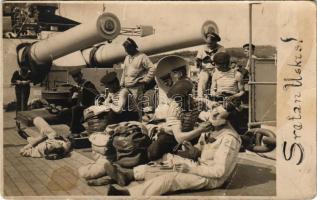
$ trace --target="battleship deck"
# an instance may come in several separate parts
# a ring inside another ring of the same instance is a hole
[[[69,157],[59,160],[48,160],[41,158],[35,158],[23,157],[19,155],[19,151],[27,142],[18,136],[16,132],[14,117],[16,113],[13,112],[9,113],[4,113],[3,148],[3,160],[4,194],[6,197],[17,196],[73,196],[103,196],[106,194],[107,186],[92,187],[87,185],[85,181],[78,176],[77,168],[90,162],[89,154],[89,149],[74,150]],[[274,160],[266,159],[252,153],[240,153],[237,168],[230,181],[222,188],[208,191],[184,192],[179,192],[173,195],[200,196],[223,196],[227,195],[260,196],[276,196],[276,172]],[[273,151],[269,156],[275,155]]]

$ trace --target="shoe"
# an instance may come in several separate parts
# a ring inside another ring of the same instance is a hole
[[[110,177],[106,176],[103,177],[95,179],[87,180],[87,184],[90,186],[102,186],[107,185],[112,183],[112,181]]]
[[[109,187],[107,195],[110,196],[130,196],[130,194],[128,190],[120,187],[120,186],[113,185],[109,185]]]
[[[22,139],[23,137],[24,141],[25,139],[26,141],[29,136],[26,132],[20,129],[18,129],[17,132]]]
[[[121,167],[118,165],[113,165],[109,163],[106,163],[104,166],[105,171],[107,172],[108,176],[110,176],[112,180],[114,180],[117,184],[121,186],[125,186],[129,184],[133,179],[133,171],[130,172],[128,169],[125,169]]]

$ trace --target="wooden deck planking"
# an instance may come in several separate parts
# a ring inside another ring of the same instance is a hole
[[[77,194],[81,192],[77,190],[76,189],[71,181],[66,178],[61,168],[59,168],[53,167],[44,161],[46,160],[41,158],[36,164],[38,165],[38,167],[45,170],[45,172],[49,178],[48,186],[49,185],[54,184],[55,187],[58,186],[58,190],[61,191],[62,191],[68,195],[79,195]],[[56,186],[55,184],[56,182]]]
[[[47,173],[37,165],[36,165],[32,159],[33,158],[26,158],[28,159],[24,159],[24,162],[32,168],[34,170],[32,170],[35,175],[44,186],[49,190],[52,195],[67,195],[68,193],[63,190],[58,184],[47,175]]]
[[[17,187],[21,192],[24,196],[34,196],[37,194],[29,184],[29,181],[23,176],[24,174],[19,172],[15,167],[17,167],[16,165],[14,168],[14,164],[10,161],[13,161],[7,158],[5,161],[5,170],[6,172],[14,182]],[[4,188],[6,191],[6,183],[4,183]]]
[[[51,161],[47,161],[50,162],[55,162],[53,163],[60,166],[59,170],[64,171],[64,176],[69,180],[76,185],[76,186],[80,191],[83,195],[98,195],[98,192],[92,188],[91,188],[87,185],[85,183],[82,179],[79,178],[77,171],[77,167],[74,166],[67,163],[65,159],[69,160],[69,158],[65,158],[61,160]]]
[[[6,145],[4,146],[20,146],[20,147],[24,145],[25,144],[27,144],[27,141],[21,138],[16,131],[18,131],[14,128],[12,128],[4,130],[4,140]]]
[[[44,164],[42,164],[42,158],[36,158],[22,157],[20,158],[27,159],[31,159],[32,165],[35,167],[33,168],[37,168],[39,173],[43,175],[45,176],[43,177],[48,177],[48,179],[50,182],[50,186],[51,186],[56,190],[52,190],[50,187],[50,191],[57,195],[69,195],[60,185],[50,178],[51,173],[50,172],[50,167]],[[11,148],[11,154],[15,155],[20,157],[18,148]]]
[[[16,145],[14,139],[7,134],[11,134],[15,133],[11,130],[15,130],[15,128],[9,128],[11,129],[7,129],[2,132],[5,133],[3,139],[3,144],[5,148],[5,146]]]
[[[53,183],[53,187],[54,187],[59,190],[60,191],[60,195],[77,195],[81,193],[79,190],[73,189],[75,188],[71,186],[74,184],[70,182],[72,181],[66,179],[60,172],[61,171],[56,171],[59,169],[57,165],[57,167],[51,167],[54,165],[51,163],[49,164],[45,162],[46,160],[42,158],[23,158],[26,159],[31,159],[32,164],[38,168],[39,170],[43,170],[45,173],[48,178],[49,176],[49,184]],[[54,183],[54,182],[59,186],[56,188],[56,186]]]
[[[5,196],[21,196],[23,195],[19,189],[17,187],[6,171],[3,172],[4,176],[4,182],[6,187],[4,187],[4,190]]]
[[[52,195],[53,194],[46,186],[45,181],[45,177],[42,172],[41,169],[37,168],[33,163],[27,161],[31,158],[18,156],[13,159],[15,160],[10,160],[18,167],[16,167],[18,171],[24,174],[23,176],[30,184],[30,185],[34,190],[37,194],[37,195],[44,196]],[[15,155],[18,153],[11,150],[14,148],[8,148],[6,149],[10,149],[12,154]]]
[[[14,112],[4,112],[3,115],[5,120],[3,120],[3,126],[6,130],[6,128],[11,128],[16,126],[14,118],[16,117],[16,113]]]
[[[92,161],[77,152],[73,151],[71,157],[72,159],[64,159],[65,162],[70,165],[76,167],[76,175],[79,176],[78,173],[78,168],[91,162],[93,162]],[[89,186],[87,185],[85,180],[81,178],[80,177],[81,182],[86,186],[83,188],[92,188],[94,192],[97,192],[97,194],[102,195],[104,195],[105,191],[105,187],[103,186],[95,186],[97,187]],[[77,160],[73,159],[73,158],[77,158],[78,159],[82,158],[82,161],[85,161],[84,165]],[[90,192],[87,194],[91,194]]]
[[[27,158],[22,157],[17,159],[24,164],[24,165],[35,178],[34,182],[37,188],[41,188],[41,189],[37,195],[44,196],[54,195],[54,194],[47,185],[50,178],[44,173],[43,173],[42,169],[40,169],[33,164],[28,158]],[[31,179],[29,180],[33,182]]]
[[[83,195],[84,194],[77,186],[77,181],[72,179],[69,179],[67,172],[63,167],[61,167],[59,168],[54,170],[51,175],[50,177],[54,180],[59,183],[62,188],[71,195],[75,196],[79,195]]]
[[[4,147],[7,146],[18,145],[14,142],[16,142],[14,138],[13,134],[18,134],[13,131],[17,131],[16,130],[15,128],[8,128],[10,129],[5,129],[4,132],[3,143],[4,141]]]
[[[79,190],[76,190],[71,193],[74,195],[82,194],[87,195],[97,195],[104,194],[104,188],[96,187],[91,187],[86,184],[85,181],[79,178],[77,170],[81,164],[77,162],[72,160],[72,156],[70,157],[59,160],[56,160],[52,161],[39,158],[27,158],[32,161],[36,161],[35,163],[39,162],[39,160],[47,165],[46,170],[46,171],[50,172],[49,175],[50,175],[55,172],[53,171],[58,171],[58,174],[68,181],[70,183],[75,183]],[[71,153],[74,155],[79,154],[76,152]],[[76,156],[80,158],[81,155]],[[42,168],[45,166],[41,166]],[[50,170],[47,169],[50,168]]]
[[[39,182],[44,185],[47,185],[48,179],[52,179],[49,176],[55,171],[59,170],[59,174],[64,178],[61,179],[66,179],[69,183],[65,183],[67,185],[75,183],[78,190],[73,191],[69,191],[71,195],[104,195],[105,191],[105,186],[95,187],[91,187],[86,184],[85,180],[79,178],[77,170],[82,164],[77,161],[79,160],[72,160],[72,156],[71,157],[53,161],[47,160],[40,158],[31,158],[21,157],[19,154],[19,148],[13,147],[8,147],[6,154],[12,155],[21,162],[28,166],[27,168],[31,173],[35,173],[37,177]],[[49,189],[51,194],[58,195],[64,195],[68,192],[62,193],[55,193],[56,189],[63,190],[61,184],[64,185],[61,181],[57,181],[59,186],[57,189],[55,183],[55,190],[50,188]],[[83,156],[76,152],[73,152],[72,155],[75,155],[77,159],[81,157],[85,158],[86,163],[91,160]],[[46,195],[47,193],[40,192],[39,195]],[[44,168],[48,175],[41,169]],[[53,180],[54,183],[56,180]],[[37,175],[40,174],[40,176]]]
[[[32,172],[31,168],[33,168],[33,166],[27,166],[20,160],[27,160],[24,158],[17,158],[17,159],[21,165],[22,166],[17,167],[17,171],[18,170],[22,173],[24,173],[24,178],[25,178],[36,193],[37,195],[42,196],[47,196],[52,195],[51,191],[49,191],[47,187],[37,178],[34,172]]]
[[[68,195],[70,194],[66,191],[64,189],[61,185],[60,182],[56,181],[56,180],[51,178],[51,173],[52,173],[49,167],[41,162],[43,161],[41,160],[40,159],[35,162],[32,160],[33,161],[29,161],[37,168],[39,172],[38,174],[46,178],[44,180],[49,190],[55,195]],[[33,159],[35,158],[31,158],[29,159]]]
[[[88,158],[87,157],[82,155],[79,153],[75,151],[74,154],[75,155],[72,155],[73,160],[75,160],[82,164],[83,165],[85,165],[92,162],[92,160]]]
[[[85,194],[90,195],[97,195],[104,194],[104,188],[96,187],[91,187],[87,185],[85,180],[80,178],[79,177],[78,172],[78,168],[83,165],[73,160],[73,156],[78,154],[77,152],[72,152],[72,153],[71,157],[65,158],[61,160],[58,160],[61,162],[56,162],[56,164],[61,164],[63,163],[66,168],[69,172],[69,174],[67,174],[77,178],[78,180],[78,186]],[[78,155],[82,157],[84,157],[80,155],[80,154]]]

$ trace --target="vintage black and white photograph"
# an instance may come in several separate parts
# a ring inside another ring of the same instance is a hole
[[[309,161],[309,154],[315,154],[314,148],[307,148],[300,140],[305,135],[303,131],[301,105],[306,94],[300,93],[277,105],[280,87],[287,92],[306,86],[301,73],[301,58],[306,59],[306,54],[300,54],[308,41],[293,34],[288,35],[280,31],[291,23],[292,17],[281,24],[282,19],[301,8],[292,5],[292,11],[288,11],[286,4],[269,2],[150,2],[90,2],[2,2],[3,39],[2,43],[3,61],[2,65],[3,99],[3,198],[27,196],[66,198],[108,196],[171,196],[175,198],[183,196],[243,196],[278,197],[277,177],[279,176],[277,163],[280,159],[293,166],[301,166]],[[278,85],[280,62],[289,59],[292,55],[281,57],[280,53],[284,49],[296,49],[295,65],[290,65],[295,70],[282,77],[283,85]],[[277,130],[277,121],[284,103],[286,109],[288,105],[295,104],[283,118],[293,123],[294,131],[284,131],[286,123],[281,134]],[[315,10],[314,4],[308,4],[308,8]],[[289,135],[295,142],[285,141]],[[315,28],[310,36],[315,37]],[[278,137],[286,139],[279,142]]]

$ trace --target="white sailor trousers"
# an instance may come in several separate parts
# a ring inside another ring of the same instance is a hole
[[[157,196],[171,192],[182,190],[192,190],[207,189],[211,189],[215,187],[215,183],[208,178],[186,173],[172,172],[167,172],[166,174],[162,175],[156,177],[146,181],[139,185],[134,186],[129,189],[131,196]]]
[[[94,179],[96,179],[104,176],[107,175],[105,168],[105,165],[110,163],[107,159],[103,158],[98,158],[97,160],[89,163],[80,167],[78,170],[79,176],[87,180]]]

